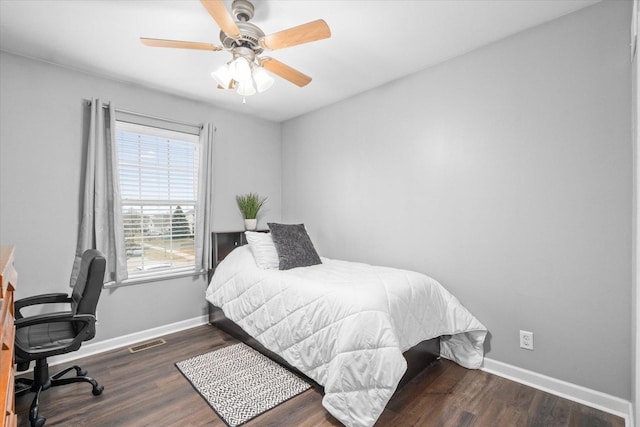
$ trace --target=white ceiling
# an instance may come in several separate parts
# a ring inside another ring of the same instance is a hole
[[[332,34],[330,39],[270,52],[269,55],[312,77],[313,81],[306,87],[300,88],[279,78],[269,91],[248,98],[244,106],[240,96],[230,91],[218,90],[210,72],[230,59],[230,53],[146,47],[139,42],[139,36],[219,44],[219,28],[199,1],[184,0],[174,1],[42,0],[0,0],[0,49],[211,103],[224,108],[276,121],[282,121],[336,102],[446,60],[510,35],[598,2],[592,0],[255,0],[255,16],[251,21],[268,34],[321,18],[330,26]],[[225,2],[230,11],[231,0]]]

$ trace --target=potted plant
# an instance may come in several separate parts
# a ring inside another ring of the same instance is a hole
[[[236,200],[245,222],[245,230],[255,230],[257,227],[257,219],[258,213],[266,201],[268,197],[261,197],[256,193],[250,193],[242,195],[237,195]]]

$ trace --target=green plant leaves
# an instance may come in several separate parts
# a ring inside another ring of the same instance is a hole
[[[266,201],[268,197],[261,197],[256,193],[250,193],[242,195],[237,195],[236,200],[239,208],[245,220],[246,219],[256,219],[259,211]]]

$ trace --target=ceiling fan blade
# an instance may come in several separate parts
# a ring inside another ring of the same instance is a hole
[[[181,41],[160,39],[148,38],[141,38],[140,39],[143,44],[147,46],[156,47],[182,48],[187,49],[219,51],[223,49],[219,46],[208,43]]]
[[[277,60],[268,57],[260,58],[260,64],[262,67],[288,81],[295,84],[300,87],[303,87],[310,83],[312,78],[296,70]]]
[[[218,25],[222,31],[232,38],[237,39],[241,36],[240,31],[233,18],[226,8],[222,0],[201,0],[201,2]]]
[[[228,90],[234,89],[237,82],[233,80],[232,79],[229,83],[228,87],[226,87],[226,88],[219,84],[217,85],[217,89]]]
[[[321,19],[275,33],[261,38],[259,42],[262,47],[273,50],[294,46],[331,37],[331,32],[327,24],[324,20]]]

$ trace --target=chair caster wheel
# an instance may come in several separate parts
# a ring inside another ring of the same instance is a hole
[[[31,421],[31,427],[43,427],[45,423],[46,419],[45,417],[38,416],[36,419]]]
[[[104,390],[104,386],[103,385],[99,385],[95,387],[94,387],[92,391],[92,393],[94,396],[98,396],[98,395],[102,394],[103,390]]]
[[[87,376],[88,372],[85,370],[81,370],[77,371],[77,376]]]

